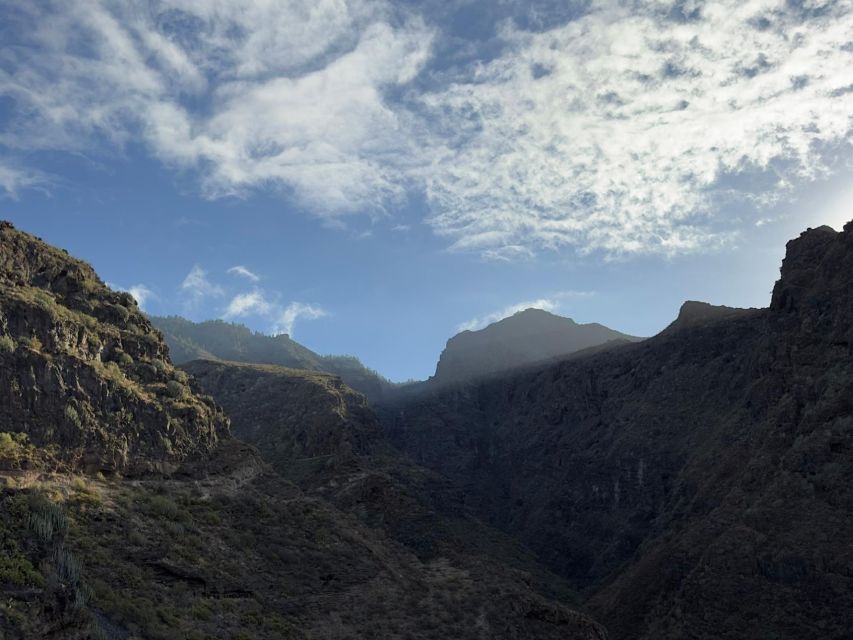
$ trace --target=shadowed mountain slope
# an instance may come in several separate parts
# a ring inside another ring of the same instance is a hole
[[[171,364],[161,336],[137,310],[130,296],[109,291],[88,266],[5,223],[0,226],[0,416],[0,635],[4,640],[185,639],[473,638],[603,640],[604,631],[588,618],[530,588],[528,574],[495,564],[451,562],[440,556],[425,558],[317,492],[304,491],[261,460],[256,450],[231,437],[223,411],[209,398],[200,395],[194,382]],[[304,406],[299,423],[314,414],[318,430],[340,426],[321,416],[334,408],[297,393]],[[325,445],[307,442],[306,453]]]
[[[161,317],[152,316],[151,321],[162,332],[169,347],[173,362],[180,364],[198,359],[268,364],[290,368],[324,372],[340,376],[347,385],[376,401],[393,385],[377,373],[364,366],[357,358],[350,356],[318,355],[284,334],[272,336],[252,331],[243,325],[214,320],[196,323],[177,316]]]
[[[568,318],[558,316],[543,310],[530,308],[476,331],[464,331],[449,339],[440,357],[435,374],[429,381],[435,384],[440,384],[470,380],[509,370],[563,357],[578,351],[612,342],[633,342],[640,339],[613,330],[597,323],[579,324]]]
[[[390,440],[417,461],[465,488],[468,503],[484,519],[532,546],[544,563],[586,591],[590,607],[616,638],[848,638],[853,606],[853,484],[853,222],[840,234],[827,227],[809,230],[790,243],[768,310],[727,310],[688,302],[671,328],[646,341],[529,371],[451,388],[387,407],[382,415]]]
[[[544,595],[577,601],[577,596],[560,580],[537,563],[533,554],[508,536],[493,530],[471,516],[465,508],[462,491],[435,473],[412,463],[386,442],[379,421],[364,396],[349,389],[334,376],[271,366],[205,361],[193,361],[183,366],[205,390],[217,399],[231,417],[235,434],[258,448],[265,460],[310,495],[319,496],[401,543],[423,560],[445,559],[455,566],[504,567],[524,575],[533,587]]]

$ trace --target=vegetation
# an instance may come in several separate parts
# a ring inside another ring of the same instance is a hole
[[[0,335],[0,352],[10,352],[14,351],[16,345],[14,340],[10,336],[6,335]]]
[[[0,465],[7,468],[16,468],[23,461],[29,458],[33,453],[33,446],[29,443],[27,433],[16,433],[0,432]]]
[[[392,383],[373,370],[366,367],[354,356],[321,356],[303,346],[286,335],[271,336],[252,331],[243,325],[216,320],[199,323],[194,323],[183,318],[172,316],[151,318],[152,322],[162,331],[168,344],[173,361],[180,365],[196,359],[216,360],[275,365],[289,368],[324,372],[340,376],[347,385],[375,400],[379,400]]]

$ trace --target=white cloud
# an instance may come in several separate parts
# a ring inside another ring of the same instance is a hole
[[[251,292],[238,294],[231,299],[222,317],[228,319],[254,314],[265,315],[269,314],[273,309],[273,305],[267,301],[265,295],[259,290],[255,290]]]
[[[327,316],[328,312],[319,306],[297,302],[291,302],[288,306],[281,310],[275,323],[272,330],[273,335],[287,334],[292,338],[294,334],[294,329],[296,321],[300,319],[317,319]]]
[[[195,307],[207,298],[214,297],[220,297],[224,295],[224,290],[218,285],[213,283],[208,279],[206,271],[198,265],[194,265],[180,285],[180,289],[185,298],[184,300],[186,308],[191,309]]]
[[[325,317],[329,314],[325,309],[317,305],[298,302],[292,302],[284,306],[270,300],[270,296],[260,289],[253,290],[235,295],[230,301],[221,317],[226,320],[231,320],[252,315],[266,318],[271,324],[271,335],[277,335],[285,333],[292,337],[296,323],[300,320],[310,320]]]
[[[506,53],[448,87],[420,97],[433,128],[427,145],[431,160],[421,173],[434,212],[429,221],[438,233],[450,239],[454,248],[479,251],[494,258],[513,258],[536,250],[574,246],[582,252],[602,251],[611,256],[642,253],[674,254],[702,250],[729,240],[731,231],[719,209],[737,193],[731,177],[761,173],[777,177],[773,185],[745,187],[746,199],[760,203],[757,191],[777,196],[793,184],[825,173],[820,150],[830,144],[849,145],[853,104],[849,70],[852,61],[853,13],[850,3],[819,3],[821,11],[805,11],[781,0],[758,0],[697,3],[695,20],[671,20],[672,2],[639,1],[626,4],[611,2],[596,3],[589,14],[569,24],[536,34],[507,28],[503,35],[510,45]]]
[[[140,308],[144,309],[147,302],[151,299],[156,298],[155,293],[143,284],[137,284],[128,288],[126,291],[132,295]]]
[[[126,292],[133,296],[140,308],[144,310],[147,302],[153,299],[157,299],[156,294],[144,284],[137,284],[130,287],[124,287],[110,282],[106,282],[107,286],[112,289]]]
[[[853,9],[848,1],[723,0],[711,3],[645,0],[593,2],[587,14],[567,24],[532,33],[507,25],[500,35],[507,49],[493,60],[432,74],[413,84],[432,56],[433,29],[389,0],[300,0],[247,3],[196,0],[70,1],[51,5],[18,2],[12,26],[22,41],[5,51],[0,71],[0,93],[16,105],[0,135],[0,146],[12,153],[54,149],[80,151],[141,141],[162,162],[198,175],[206,196],[243,195],[257,189],[276,189],[328,221],[349,213],[383,214],[413,191],[424,191],[430,208],[428,223],[455,248],[499,260],[521,260],[543,250],[570,247],[611,256],[701,251],[724,243],[767,212],[727,221],[723,212],[738,197],[750,206],[766,206],[788,190],[829,171],[822,152],[834,146],[849,154],[853,97],[850,80]],[[0,187],[12,194],[33,178],[0,167]],[[745,179],[760,174],[764,183]]]
[[[44,182],[44,178],[37,172],[11,164],[11,163],[0,158],[0,192],[4,192],[9,196],[13,198],[17,197],[19,190],[36,186]]]
[[[237,275],[245,278],[253,282],[257,282],[261,279],[246,267],[242,265],[237,265],[228,269],[227,272],[230,274]]]
[[[539,299],[522,302],[508,306],[500,310],[478,317],[474,318],[462,323],[457,326],[457,331],[471,331],[481,329],[500,320],[511,316],[521,311],[531,308],[539,309],[547,311],[553,311],[557,308],[558,304],[554,299],[548,298],[539,298]]]
[[[592,291],[570,291],[558,292],[550,296],[512,304],[501,309],[469,320],[458,325],[456,331],[477,330],[520,312],[531,308],[554,312],[559,308],[563,300],[570,298],[586,298],[596,294]]]
[[[83,149],[100,140],[119,146],[137,135],[165,163],[199,172],[206,195],[240,195],[253,188],[279,187],[322,216],[383,208],[386,202],[402,197],[405,178],[393,158],[409,154],[408,139],[398,116],[387,103],[385,91],[406,84],[425,63],[433,34],[422,23],[382,0],[294,0],[287,2],[240,3],[169,0],[120,3],[74,0],[45,8],[25,4],[14,14],[25,45],[9,49],[0,72],[0,95],[10,96],[19,106],[16,119],[0,135],[0,144],[15,149]]]

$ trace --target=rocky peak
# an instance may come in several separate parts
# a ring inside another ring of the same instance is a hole
[[[569,318],[559,316],[540,309],[530,308],[475,331],[464,331],[449,339],[440,357],[432,382],[440,383],[470,379],[565,356],[581,350],[602,345],[611,341],[635,341],[639,339],[608,328],[598,323],[580,324]]]
[[[853,222],[846,224],[843,231],[838,232],[827,226],[807,230],[786,245],[786,254],[780,270],[780,279],[775,283],[770,307],[773,321],[792,330],[796,328],[802,336],[825,341],[853,350],[853,326],[850,321],[853,314],[853,291],[851,284],[853,265]]]
[[[665,331],[670,332],[692,328],[721,320],[728,319],[753,313],[758,310],[715,305],[699,301],[687,301],[682,304],[676,319],[669,325]]]
[[[51,452],[51,464],[91,471],[173,471],[182,460],[208,453],[228,430],[227,419],[213,403],[197,396],[187,375],[173,367],[162,337],[138,308],[131,295],[111,291],[89,265],[4,222],[0,226],[0,419],[4,431],[24,434],[42,450]]]

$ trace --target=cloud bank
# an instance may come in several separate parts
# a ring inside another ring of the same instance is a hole
[[[724,244],[763,215],[749,209],[765,206],[798,185],[826,174],[851,155],[853,7],[843,0],[599,1],[566,23],[540,22],[534,31],[511,21],[498,25],[498,55],[463,64],[442,58],[437,4],[424,4],[422,15],[383,0],[294,0],[278,3],[200,2],[193,0],[158,0],[121,3],[74,0],[60,3],[22,3],[7,9],[0,36],[11,43],[0,62],[0,94],[13,105],[0,136],[0,188],[11,194],[32,184],[33,169],[10,159],[35,150],[87,151],[119,148],[138,141],[165,164],[195,176],[204,197],[245,196],[256,190],[273,190],[328,222],[349,214],[388,215],[411,195],[424,194],[428,208],[424,220],[456,250],[477,252],[488,258],[513,260],[564,248],[613,256],[696,252]]]

